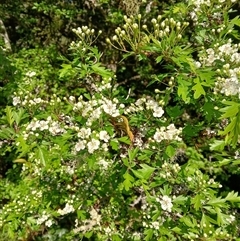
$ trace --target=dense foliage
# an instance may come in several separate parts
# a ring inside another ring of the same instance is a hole
[[[239,35],[240,19],[236,10],[239,5],[232,0],[162,1],[119,0],[67,1],[15,1],[4,1],[0,7],[2,26],[0,46],[0,86],[1,90],[0,103],[0,240],[115,240],[160,240],[240,240],[240,198],[238,194],[240,177],[240,52]]]

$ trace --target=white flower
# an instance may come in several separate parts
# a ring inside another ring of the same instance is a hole
[[[66,168],[66,172],[70,175],[73,175],[74,173],[74,167],[67,166]]]
[[[28,77],[32,77],[36,75],[36,72],[32,71],[30,71],[26,73],[27,78]]]
[[[71,205],[70,205],[67,203],[63,210],[59,209],[58,210],[57,212],[61,215],[64,215],[75,211],[74,207]]]
[[[110,137],[107,132],[108,131],[103,130],[105,131],[100,131],[99,136],[100,140],[103,140],[105,142],[109,142],[107,141],[111,138]]]
[[[165,195],[162,197],[162,200],[160,200],[161,207],[162,209],[167,211],[170,212],[171,212],[171,210],[173,206],[171,198]]]
[[[152,222],[152,227],[157,230],[159,230],[160,225],[159,222],[155,221],[156,222]]]
[[[39,120],[39,127],[41,131],[49,129],[48,128],[48,121],[41,120],[40,122]]]
[[[38,218],[36,222],[37,224],[38,225],[39,225],[46,221],[49,217],[49,215],[44,213],[43,214],[40,218]]]
[[[83,139],[87,139],[91,134],[91,129],[89,128],[84,128],[84,127],[80,129],[78,135],[77,133],[78,137],[79,137]]]
[[[154,117],[161,117],[164,113],[163,109],[161,108],[163,107],[158,106],[154,106],[153,111],[154,111],[153,114]]]
[[[94,110],[91,116],[92,119],[99,119],[100,116],[102,112],[101,108],[98,108]]]
[[[100,159],[98,162],[98,164],[103,168],[101,169],[107,170],[108,166],[109,166],[109,162],[105,161],[104,159]]]
[[[112,103],[112,101],[108,100],[104,103],[106,104],[103,104],[102,109],[103,107],[104,112],[114,117],[118,116],[119,114],[120,116],[119,110],[118,112],[117,107],[115,103]]]
[[[20,102],[21,104],[21,100],[20,97],[13,97],[13,105],[15,106],[19,104]]]
[[[30,123],[26,128],[27,130],[31,130],[34,131],[38,128],[40,127],[39,121],[31,121]]]
[[[37,104],[42,102],[42,99],[40,98],[34,98],[33,102],[34,100],[35,104],[36,102]]]
[[[77,152],[81,150],[84,150],[85,148],[85,141],[83,140],[79,140],[76,144],[74,148]]]
[[[97,223],[99,226],[101,219],[101,215],[99,215],[95,209],[92,209],[90,212],[91,218],[93,223],[94,221],[96,226]]]
[[[164,138],[163,133],[158,130],[157,130],[153,137],[156,142],[162,142],[160,141],[164,140]]]
[[[92,153],[99,148],[100,142],[99,140],[93,139],[87,144],[88,150],[89,151],[87,152]]]
[[[45,224],[47,227],[51,227],[53,223],[52,220],[49,220],[45,222]]]
[[[61,128],[59,123],[55,121],[53,122],[52,123],[50,129],[49,127],[49,132],[50,132],[54,135],[56,135],[64,132],[65,131]]]

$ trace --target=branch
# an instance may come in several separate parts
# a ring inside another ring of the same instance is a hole
[[[6,50],[11,51],[12,51],[12,50],[9,37],[4,24],[2,20],[0,18],[0,36],[3,37],[5,45]]]

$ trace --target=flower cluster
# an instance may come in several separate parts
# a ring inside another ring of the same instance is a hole
[[[75,211],[74,207],[70,204],[68,203],[66,203],[65,207],[62,209],[58,209],[58,211],[57,212],[61,215],[66,215],[67,214]]]
[[[92,230],[94,226],[100,226],[101,216],[102,215],[99,215],[97,211],[96,211],[93,207],[89,213],[90,213],[90,219],[88,219],[84,220],[84,224],[80,226],[79,226],[77,218],[75,221],[75,226],[76,228],[74,229],[74,233],[82,232],[86,233],[84,232],[90,231]]]
[[[6,204],[0,209],[1,217],[12,215],[12,213],[13,213],[22,217],[23,212],[24,213],[28,213],[33,214],[36,212],[36,208],[41,204],[42,196],[42,191],[30,189],[28,194],[26,194],[23,196],[18,195],[16,198],[13,198],[12,202],[10,202]],[[6,222],[6,220],[2,220],[0,217],[0,224],[3,224],[1,223]],[[22,224],[26,223],[24,222],[26,221],[22,221]]]
[[[129,19],[126,15],[124,18],[125,23],[122,30],[119,26],[115,31],[116,35],[113,36],[111,41],[109,38],[106,39],[107,43],[111,44],[114,48],[127,52],[126,45],[125,47],[125,42],[127,42],[131,47],[136,52],[139,45],[139,44],[148,43],[150,40],[147,34],[148,33],[143,32],[140,25],[141,15],[142,14],[138,14],[137,18],[138,22],[134,22],[134,18],[132,15]],[[112,41],[113,41],[117,43],[119,47],[118,47],[112,43]]]
[[[200,55],[199,61],[200,59],[201,64],[205,66],[214,66],[217,64],[217,60],[223,62],[221,63],[226,63],[239,64],[240,62],[240,58],[239,60],[240,54],[239,52],[240,44],[232,44],[232,40],[230,38],[227,43],[222,45],[218,44],[220,43],[215,44],[213,48],[209,48],[204,51],[200,52],[199,57]]]
[[[210,186],[216,188],[220,188],[223,186],[217,182],[212,178],[208,178],[204,175],[198,170],[194,172],[194,175],[188,176],[187,180],[188,186],[190,189],[194,187],[194,186],[198,186],[200,190],[205,190]]]
[[[211,17],[212,19],[219,20],[222,18],[222,8],[223,10],[228,3],[229,5],[229,1],[223,0],[216,1],[206,0],[196,0],[194,1],[190,1],[189,4],[190,2],[189,8],[192,4],[192,8],[190,12],[190,16],[194,23],[195,24],[201,25],[205,27],[209,27],[208,22],[205,17],[206,12],[210,10],[208,9],[211,8],[213,13]],[[237,1],[235,0],[230,0],[231,3],[235,3]],[[204,21],[202,19],[203,17]]]
[[[163,108],[159,105],[156,101],[149,97],[143,97],[139,99],[134,103],[131,103],[130,106],[125,109],[125,113],[128,114],[136,112],[140,112],[146,109],[146,110],[150,110],[152,113],[153,117],[159,118],[163,116],[164,112]]]
[[[27,125],[26,130],[28,133],[26,132],[22,134],[24,134],[24,138],[26,139],[30,136],[28,135],[38,135],[37,133],[33,133],[38,130],[41,131],[48,130],[51,135],[54,136],[59,135],[66,132],[65,128],[62,128],[61,125],[62,125],[61,122],[52,120],[51,116],[50,116],[46,119],[48,120],[37,120],[36,118],[34,119]]]
[[[20,91],[18,96],[15,92],[14,94],[16,95],[13,98],[13,106],[27,106],[29,107],[39,105],[42,103],[46,103],[46,101],[39,97],[34,97],[33,94],[32,94],[28,92],[24,93],[21,91]],[[23,96],[24,94],[24,98]]]
[[[184,22],[182,23],[178,21],[176,21],[172,18],[167,18],[163,20],[161,15],[158,15],[158,17],[151,20],[152,23],[154,28],[153,36],[157,39],[161,39],[165,37],[169,37],[170,35],[174,33],[176,37],[176,39],[181,39],[182,37],[182,33],[184,29],[185,28],[190,24],[186,22]],[[142,26],[146,29],[147,27],[146,25]]]
[[[159,143],[163,141],[164,140],[173,141],[171,140],[180,141],[183,139],[179,136],[182,132],[182,128],[177,129],[174,124],[170,124],[170,125],[166,127],[164,126],[159,129],[158,128],[153,137],[155,141]]]
[[[239,95],[240,99],[240,80],[239,82],[240,74],[240,54],[239,52],[240,44],[232,44],[232,40],[230,38],[227,43],[222,45],[216,44],[215,43],[214,48],[210,48],[203,51],[199,54],[200,57],[198,66],[215,66],[218,68],[216,72],[219,76],[215,83],[214,94],[221,93],[227,96],[232,95]]]
[[[164,178],[164,179],[168,179],[172,177],[175,177],[178,172],[179,172],[181,168],[178,163],[173,164],[173,163],[164,162],[164,164],[162,166],[160,176]]]
[[[53,224],[53,222],[50,218],[49,220],[50,215],[45,212],[47,211],[43,211],[42,216],[37,219],[36,221],[37,225],[41,225],[41,224],[45,223],[46,226],[49,227]]]
[[[157,198],[156,197],[156,201],[160,203],[161,205],[161,207],[164,211],[171,212],[172,210],[173,205],[172,202],[171,198],[166,195],[164,195],[161,199]]]
[[[153,32],[148,30],[148,26],[144,24],[141,26],[140,22],[141,18],[141,14],[138,14],[137,19],[138,22],[135,22],[133,16],[130,17],[124,16],[125,23],[122,30],[119,26],[115,31],[116,35],[112,36],[112,41],[108,38],[106,39],[107,43],[111,44],[114,48],[119,49],[128,53],[125,43],[126,41],[134,52],[139,52],[139,46],[143,46],[151,42],[151,39],[158,40],[165,38],[172,41],[175,43],[182,38],[182,33],[185,28],[190,24],[186,22],[182,22],[176,21],[172,18],[167,18],[163,20],[161,14],[157,18],[152,19],[151,22],[153,25]],[[111,41],[117,42],[118,46],[114,45]],[[174,38],[170,37],[174,35]]]
[[[72,30],[80,39],[77,43],[73,41],[70,45],[70,48],[74,49],[80,47],[82,47],[82,51],[85,52],[87,46],[91,46],[96,40],[98,37],[102,32],[101,30],[99,31],[97,36],[96,38],[94,37],[95,33],[95,29],[91,29],[87,26],[82,26]]]

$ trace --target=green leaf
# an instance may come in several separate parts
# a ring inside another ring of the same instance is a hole
[[[210,205],[218,207],[224,207],[225,199],[217,198],[213,199],[212,199],[207,202],[208,205]]]
[[[122,241],[121,237],[117,234],[113,234],[111,238],[111,240],[116,241]]]
[[[153,235],[153,230],[152,229],[148,229],[144,231],[145,236],[146,235],[144,239],[144,240],[148,241],[152,241]]]
[[[92,237],[93,233],[93,231],[89,231],[85,233],[84,232],[84,236],[89,239],[90,238]]]
[[[130,150],[129,148],[128,152],[129,160],[131,163],[135,158],[139,150],[139,148],[137,147],[135,148]]]
[[[230,117],[234,117],[238,114],[240,105],[234,102],[230,102],[232,103],[231,105],[220,109],[219,111],[224,113],[226,114],[221,115],[221,119],[229,118]]]
[[[111,148],[116,151],[119,150],[119,145],[118,141],[114,140],[111,140],[110,143]]]
[[[119,142],[120,142],[130,145],[131,143],[131,142],[128,136],[125,136],[118,138]]]
[[[191,83],[190,83],[183,78],[183,76],[179,76],[177,79],[178,85],[178,96],[182,98],[182,99],[185,103],[189,103],[190,101],[189,92]]]
[[[225,215],[222,213],[220,208],[215,208],[217,215],[217,224],[220,226],[228,223],[227,220],[227,218],[230,216],[226,215]]]
[[[162,61],[163,57],[162,55],[158,56],[156,59],[156,63],[160,63]]]
[[[10,127],[12,127],[12,125],[14,121],[12,109],[11,107],[7,106],[5,110],[6,114],[7,121]]]
[[[22,120],[28,117],[28,114],[26,114],[24,109],[22,108],[20,108],[18,112],[15,112],[14,110],[13,115],[14,121],[15,121],[17,125],[19,125],[21,121]]]
[[[178,234],[182,234],[182,230],[178,227],[175,227],[171,229],[173,231]]]
[[[169,158],[170,156],[170,158],[174,156],[176,152],[176,150],[173,146],[169,145],[168,145],[165,151],[165,153],[166,153]]]
[[[224,130],[225,131],[219,131],[220,136],[221,135],[225,135],[228,134],[228,133],[233,131],[236,125],[237,121],[236,117],[235,119],[234,117],[232,120],[227,126]]]
[[[173,199],[173,203],[182,204],[186,204],[186,202],[188,199],[189,198],[182,195],[181,195],[177,196],[177,197]]]
[[[146,164],[141,164],[139,165],[143,168],[142,169],[134,170],[133,169],[131,170],[134,174],[134,175],[140,179],[148,180],[152,174],[155,170],[155,168],[151,167]]]
[[[123,183],[124,187],[126,191],[130,191],[128,190],[134,185],[132,183],[134,182],[134,178],[127,172],[123,175],[124,180],[125,179]]]
[[[71,64],[62,64],[61,67],[62,65],[62,69],[60,71],[59,77],[62,78],[66,76],[70,76],[70,74],[73,69]]]
[[[175,107],[167,107],[166,110],[167,114],[171,117],[174,118],[178,117],[182,115],[184,111],[185,110],[180,108],[182,107],[178,106],[173,106]]]
[[[214,142],[210,144],[210,150],[211,150],[214,151],[212,150],[219,151],[223,151],[225,146],[225,141],[221,140],[214,140]]]
[[[240,21],[239,16],[236,16],[235,18],[231,20],[231,24],[232,22],[235,26],[236,25],[240,27]]]
[[[192,221],[190,217],[186,216],[184,216],[180,218],[180,222],[182,222],[188,226],[188,227],[192,227],[193,228],[195,226]]]
[[[40,145],[38,148],[38,157],[40,160],[43,166],[46,166],[46,162],[45,155],[43,149],[41,149]]]
[[[191,204],[194,204],[194,208],[198,211],[201,206],[202,206],[201,201],[203,199],[202,195],[198,194],[193,198],[192,197]]]
[[[204,96],[206,94],[205,91],[202,86],[203,84],[204,83],[200,83],[199,78],[197,78],[193,81],[196,83],[192,88],[193,91],[195,91],[194,94],[194,99],[198,99],[202,94]]]
[[[232,192],[228,193],[227,197],[225,199],[226,201],[235,202],[240,202],[240,196],[239,198],[238,193],[237,191],[235,194],[233,190]]]
[[[218,112],[215,110],[214,109],[214,103],[208,100],[208,101],[205,102],[203,106],[204,115],[205,115],[208,122],[210,122],[214,119],[213,118],[217,116]]]
[[[106,78],[109,77],[111,77],[113,75],[112,72],[111,72],[107,69],[104,67],[99,64],[101,63],[97,63],[91,66],[91,67],[94,72],[94,73]]]

